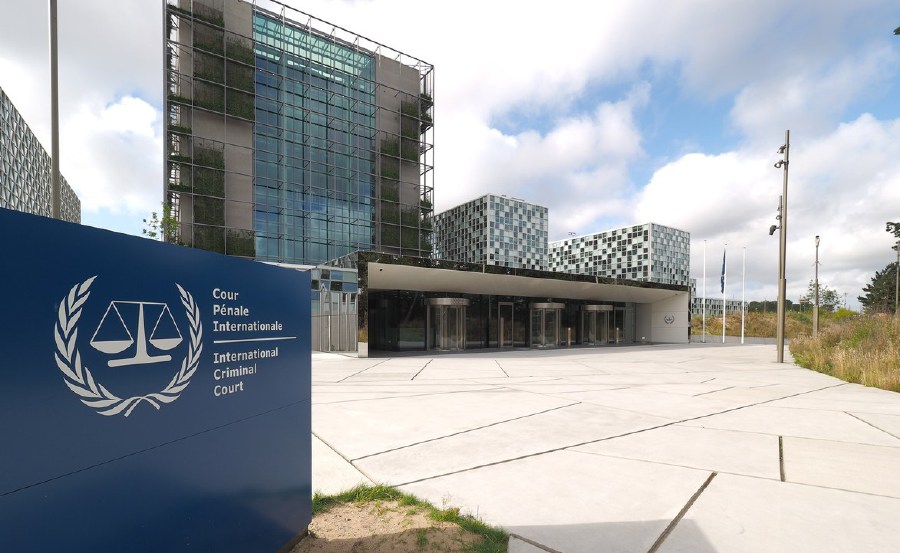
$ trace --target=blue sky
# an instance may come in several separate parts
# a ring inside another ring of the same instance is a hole
[[[442,210],[488,192],[511,195],[549,207],[551,239],[649,221],[681,228],[692,233],[692,274],[701,276],[704,242],[707,249],[707,290],[717,289],[720,255],[728,242],[730,275],[740,274],[740,251],[747,248],[747,298],[774,298],[778,242],[767,234],[781,190],[781,172],[772,167],[787,128],[792,133],[788,239],[788,297],[797,299],[813,275],[814,235],[822,235],[820,279],[855,303],[863,285],[894,257],[884,221],[900,219],[900,39],[891,33],[900,23],[900,5],[891,0],[791,0],[554,2],[504,1],[417,2],[409,0],[308,0],[290,5],[435,65],[435,208]],[[162,85],[161,2],[143,0],[99,1],[60,2],[62,171],[82,199],[85,224],[136,234],[162,198]],[[48,144],[46,3],[0,0],[0,83],[42,141]],[[740,298],[740,286],[730,286],[729,295]]]

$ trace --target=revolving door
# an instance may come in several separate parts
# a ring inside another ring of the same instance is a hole
[[[426,347],[431,350],[450,351],[459,351],[466,349],[466,309],[470,301],[464,298],[428,298]]]
[[[613,306],[609,305],[584,305],[582,308],[581,343],[585,345],[608,345],[610,341],[610,327],[613,321],[611,315],[613,311]]]
[[[561,303],[545,302],[547,303],[533,303],[529,305],[530,313],[530,328],[531,346],[539,348],[555,347],[560,344],[560,336],[561,314],[565,306]]]

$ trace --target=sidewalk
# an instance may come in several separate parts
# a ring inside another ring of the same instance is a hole
[[[315,489],[334,491],[365,481],[392,484],[435,503],[458,506],[512,533],[511,551],[609,552],[796,552],[897,551],[900,529],[900,394],[853,385],[788,364],[776,364],[774,345],[696,345],[514,352],[371,359],[315,354],[313,364],[313,413]]]

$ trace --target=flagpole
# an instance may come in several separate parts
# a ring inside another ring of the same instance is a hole
[[[706,322],[705,318],[706,312],[706,246],[707,240],[704,240],[703,257],[703,286],[702,309],[702,342],[706,344]]]
[[[723,311],[722,318],[722,343],[725,344],[726,326],[726,307],[725,290],[727,283],[726,252],[727,254],[727,243],[725,243],[725,247],[723,250],[723,257],[722,278],[721,282],[722,286],[722,307]]]
[[[741,318],[741,344],[744,344],[745,334],[745,281],[746,259],[746,248],[744,246],[742,256],[742,295]]]

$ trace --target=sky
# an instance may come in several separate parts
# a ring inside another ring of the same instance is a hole
[[[819,280],[857,308],[862,287],[896,256],[884,222],[900,220],[900,37],[892,34],[900,22],[900,5],[894,0],[677,0],[534,1],[288,0],[286,4],[435,65],[435,209],[439,212],[486,193],[504,194],[549,207],[550,241],[650,221],[691,233],[691,271],[702,294],[705,257],[707,296],[718,297],[721,260],[727,243],[728,298],[741,299],[742,270],[747,300],[775,299],[777,295],[778,237],[768,236],[782,190],[783,171],[774,167],[786,130],[790,130],[787,238],[787,298],[797,302],[815,273],[815,235],[821,236]],[[61,171],[81,198],[83,224],[140,235],[144,220],[162,202],[162,3],[155,0],[60,0],[59,4]],[[50,137],[47,2],[0,0],[0,84],[48,151]]]

